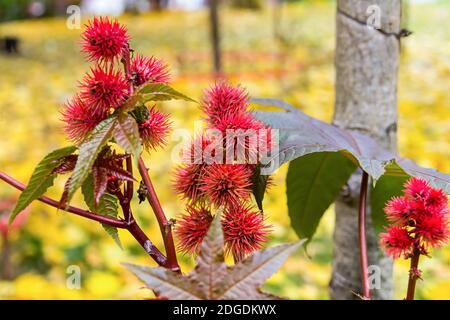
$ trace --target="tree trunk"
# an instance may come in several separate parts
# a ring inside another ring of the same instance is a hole
[[[0,280],[12,280],[14,277],[14,272],[13,267],[11,263],[11,245],[9,241],[9,238],[7,233],[3,233],[5,234],[2,234],[2,245],[0,257]]]
[[[281,13],[282,15],[281,7],[281,0],[272,0],[273,12],[273,35],[275,40],[279,40],[281,36],[281,29],[280,31],[281,23]]]
[[[160,11],[162,8],[161,4],[161,0],[150,0],[150,5],[152,10],[156,11]]]
[[[356,130],[369,135],[391,151],[396,151],[397,116],[397,76],[400,48],[399,40],[401,15],[401,0],[338,0],[336,19],[336,55],[335,59],[336,73],[336,91],[334,121],[335,125],[352,130]],[[336,204],[336,221],[334,235],[333,271],[330,286],[331,299],[359,299],[357,294],[361,294],[361,274],[359,262],[358,237],[358,202],[361,174],[360,172],[353,175]],[[369,266],[377,266],[381,276],[381,288],[371,288],[373,299],[391,299],[393,295],[392,261],[381,253],[378,248],[378,241],[372,225],[369,207],[367,213],[367,241]]]
[[[213,55],[213,60],[214,70],[216,74],[220,74],[222,69],[221,60],[220,36],[219,26],[218,5],[219,0],[209,0],[210,24],[211,39]]]

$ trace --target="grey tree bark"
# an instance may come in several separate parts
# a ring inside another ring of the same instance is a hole
[[[369,135],[391,151],[396,151],[397,115],[397,77],[399,61],[400,43],[401,0],[338,0],[336,18],[336,48],[335,65],[336,71],[334,124],[341,127],[362,132]],[[333,265],[332,278],[330,284],[330,295],[332,299],[359,299],[357,294],[361,293],[361,275],[359,261],[358,236],[358,202],[361,173],[356,173],[350,180],[335,205],[336,217],[334,236]],[[378,266],[381,273],[381,288],[371,288],[373,299],[391,299],[393,295],[392,261],[381,253],[378,248],[378,241],[371,222],[370,210],[367,210],[367,239],[369,266]]]

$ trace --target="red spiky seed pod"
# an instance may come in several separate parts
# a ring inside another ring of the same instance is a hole
[[[87,106],[79,96],[75,96],[65,104],[65,106],[61,113],[62,118],[61,119],[64,123],[64,130],[69,139],[70,140],[76,143],[81,143],[85,138],[102,120],[106,119],[107,115],[106,113],[92,112],[92,109],[88,105]]]
[[[169,81],[170,77],[167,66],[163,60],[153,57],[145,57],[141,55],[137,54],[133,59],[131,63],[131,73],[133,82],[135,86],[139,86],[144,84],[148,82],[159,83],[166,83]]]
[[[397,226],[393,226],[388,229],[386,233],[382,233],[380,243],[382,247],[385,251],[387,255],[391,256],[394,258],[398,258],[403,255],[406,258],[411,254],[413,246],[414,240],[410,235],[406,229]]]
[[[81,96],[87,105],[88,104],[95,112],[103,114],[108,112],[109,114],[110,108],[117,108],[128,97],[128,83],[124,76],[121,72],[115,70],[111,67],[104,68],[98,65],[97,65],[84,77],[83,81],[80,85],[81,91]]]
[[[415,228],[414,232],[415,232],[426,247],[440,247],[447,243],[449,239],[450,235],[448,221],[447,216],[443,214],[435,213],[430,216],[424,217],[416,222]]]
[[[210,210],[203,206],[197,207],[191,206],[187,206],[186,211],[177,221],[175,228],[175,234],[179,240],[178,249],[185,253],[192,254],[197,253],[201,243],[206,235],[213,219]]]
[[[250,206],[239,204],[239,205],[228,207],[223,214],[222,223],[222,228],[223,228],[226,252],[232,254],[236,261],[240,261],[252,253],[262,248],[264,243],[267,241],[267,235],[271,230],[271,226],[266,224],[264,220],[264,217],[261,212],[255,210]]]
[[[156,110],[154,106],[148,110],[148,119],[139,124],[139,131],[144,147],[148,150],[155,149],[163,146],[167,144],[167,138],[169,133],[171,129],[171,123],[169,119],[169,116]]]
[[[202,179],[205,172],[205,164],[199,164],[191,163],[189,164],[184,164],[178,167],[175,172],[174,187],[176,193],[182,196],[182,198],[194,203],[202,202],[207,194],[201,189],[202,185]]]
[[[427,181],[421,178],[417,178],[415,177],[411,179],[405,184],[405,189],[404,191],[406,196],[408,196],[413,199],[424,199],[424,198],[428,193],[431,189]]]
[[[126,27],[122,25],[116,20],[111,20],[107,17],[96,17],[91,21],[89,21],[84,32],[82,34],[82,51],[86,53],[90,61],[109,61],[113,60],[121,55],[123,49],[127,47],[130,38]]]
[[[428,192],[424,200],[426,208],[427,207],[430,209],[436,210],[440,211],[441,210],[445,211],[448,210],[448,198],[444,191],[441,189],[431,188]]]
[[[227,153],[234,152],[235,158],[237,158],[239,154],[244,162],[257,163],[261,156],[265,156],[271,147],[271,128],[266,128],[264,124],[254,118],[252,114],[248,112],[240,112],[238,113],[232,113],[224,115],[215,121],[214,128],[222,132],[226,146]]]
[[[387,218],[390,222],[398,224],[403,224],[408,221],[410,210],[410,204],[408,200],[404,197],[393,197],[387,204],[384,210],[387,216]]]
[[[204,192],[209,198],[212,203],[218,207],[225,205],[228,206],[233,206],[237,205],[242,201],[248,200],[252,191],[252,173],[246,165],[240,164],[213,164],[205,167],[205,172],[201,180],[200,190]]]
[[[210,125],[215,126],[215,123],[224,116],[244,112],[248,106],[248,94],[242,87],[234,87],[225,82],[219,82],[214,85],[204,92],[204,97],[201,105],[203,112],[208,116],[207,120]]]

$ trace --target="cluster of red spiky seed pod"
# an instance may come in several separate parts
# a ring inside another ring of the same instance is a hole
[[[97,17],[88,23],[82,35],[82,51],[87,54],[88,61],[95,63],[80,83],[80,92],[67,102],[62,112],[62,119],[65,124],[64,128],[68,138],[76,143],[81,143],[98,124],[105,119],[115,110],[121,107],[126,100],[131,94],[134,88],[150,82],[158,82],[165,83],[170,79],[166,64],[162,60],[152,57],[144,57],[138,54],[134,58],[128,59],[131,51],[129,45],[130,38],[127,28],[116,21],[105,17]],[[135,117],[138,123],[143,144],[148,150],[165,144],[166,138],[170,128],[170,123],[168,116],[158,111],[154,108],[148,109],[145,106],[145,110],[139,110],[139,116]],[[129,64],[125,67],[129,72],[122,72],[120,63]]]
[[[431,187],[426,180],[419,178],[412,178],[405,185],[404,195],[400,197],[395,197],[388,202],[385,208],[385,212],[391,225],[386,229],[386,233],[381,234],[381,245],[389,256],[396,258],[402,257],[409,258],[415,253],[428,255],[430,248],[443,246],[450,238],[448,215],[449,211],[448,202],[448,198],[443,190]]]
[[[270,150],[271,140],[270,128],[266,128],[262,123],[254,118],[248,109],[249,104],[247,92],[240,87],[234,87],[225,82],[219,82],[205,92],[201,105],[202,110],[206,115],[207,130],[193,141],[187,150],[184,163],[177,170],[175,177],[175,189],[188,203],[186,212],[178,221],[175,230],[180,242],[179,249],[186,253],[196,253],[208,229],[213,217],[212,213],[214,209],[218,212],[222,212],[222,226],[224,233],[226,251],[232,254],[237,262],[262,247],[270,230],[261,211],[251,205],[251,199],[259,152]],[[239,150],[245,156],[239,161],[235,158]],[[243,133],[249,135],[244,138],[238,136]],[[253,145],[250,140],[257,141]]]

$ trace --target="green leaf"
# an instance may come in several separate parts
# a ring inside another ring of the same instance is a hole
[[[67,200],[67,204],[69,203],[75,193],[81,186],[91,171],[91,169],[99,152],[112,136],[113,130],[118,118],[112,117],[99,123],[81,145],[78,158],[73,172],[71,178]]]
[[[322,152],[305,155],[290,162],[286,181],[288,209],[292,226],[299,237],[311,239],[326,209],[334,202],[342,187],[348,180],[357,167],[352,161],[339,152]]]
[[[139,133],[139,129],[135,119],[129,114],[120,114],[117,119],[117,123],[113,131],[113,135],[117,144],[121,146],[127,153],[132,154],[136,162],[139,159],[142,149],[141,141]]]
[[[42,160],[39,163],[34,170],[27,186],[21,194],[15,207],[10,217],[10,223],[14,220],[16,216],[30,204],[34,200],[38,198],[46,192],[49,187],[53,185],[54,179],[57,174],[53,172],[61,163],[61,159],[75,152],[76,148],[75,146],[70,146],[64,148],[58,149],[50,153]]]
[[[372,220],[375,230],[376,234],[378,234],[383,231],[384,231],[384,227],[388,225],[384,209],[386,202],[395,196],[399,196],[404,192],[402,192],[404,184],[409,177],[406,175],[385,175],[380,178],[375,187],[373,187],[371,191],[370,200]]]
[[[82,186],[82,192],[85,202],[88,207],[90,211],[106,216],[117,218],[118,214],[118,201],[117,197],[108,193],[104,193],[100,199],[98,206],[95,205],[94,186],[94,179],[91,173],[84,182]],[[102,224],[105,231],[111,236],[118,246],[122,249],[122,245],[119,237],[117,228],[104,224]]]
[[[155,101],[161,101],[174,100],[172,99],[179,100],[183,100],[192,102],[196,102],[196,101],[177,91],[171,87],[163,83],[147,83],[137,91],[141,94],[142,98],[142,102]]]
[[[179,100],[183,100],[192,102],[196,102],[196,101],[181,93],[166,84],[162,83],[147,83],[140,87],[136,91],[127,101],[122,108],[125,111],[132,111],[138,106],[150,101],[158,101]]]

